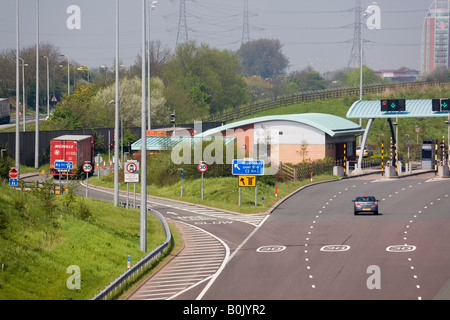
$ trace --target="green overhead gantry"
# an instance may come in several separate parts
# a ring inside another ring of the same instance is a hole
[[[448,133],[450,140],[450,113],[448,109],[450,108],[450,101],[447,99],[422,99],[410,100],[399,99],[395,100],[368,100],[370,101],[360,100],[354,102],[348,111],[346,117],[349,119],[369,119],[363,137],[361,144],[361,150],[364,150],[371,127],[375,119],[379,119],[386,118],[390,125],[393,141],[396,145],[396,139],[392,123],[392,118],[398,119],[401,118],[413,118],[436,117],[447,117],[448,119],[447,124],[449,124]],[[363,152],[361,152],[358,161],[358,170],[362,167]]]

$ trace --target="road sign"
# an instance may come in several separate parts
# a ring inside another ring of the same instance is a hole
[[[91,172],[93,168],[92,164],[88,163],[85,163],[82,168],[85,173],[87,173]]]
[[[135,160],[130,160],[125,163],[124,178],[124,182],[129,183],[134,183],[139,182],[139,163]]]
[[[56,161],[55,159],[54,165],[54,169],[73,169],[73,162],[60,161]]]
[[[252,175],[250,176],[246,175],[242,175],[238,177],[238,186],[241,187],[255,187],[256,185],[256,176]]]
[[[18,186],[18,179],[16,178],[10,178],[9,181],[10,186]]]
[[[264,175],[264,161],[262,160],[238,160],[234,159],[232,165],[232,174],[235,175]]]
[[[206,172],[208,168],[207,164],[204,162],[202,162],[198,164],[198,170],[203,173],[204,172]]]
[[[102,163],[103,161],[103,157],[100,155],[96,155],[94,159],[96,163]]]
[[[138,172],[138,166],[137,162],[131,161],[127,161],[125,167],[126,173],[133,174]]]
[[[57,102],[58,101],[55,95],[54,94],[51,100],[51,102]]]
[[[15,168],[11,168],[11,170],[9,172],[9,177],[13,179],[18,178],[18,174],[19,174],[18,170]]]

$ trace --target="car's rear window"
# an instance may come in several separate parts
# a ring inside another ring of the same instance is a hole
[[[368,196],[364,197],[357,197],[356,201],[365,202],[370,202],[375,201],[375,197],[371,196]]]

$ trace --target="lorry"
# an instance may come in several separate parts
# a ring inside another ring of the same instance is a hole
[[[0,98],[0,124],[9,124],[10,122],[10,106],[9,102],[7,98]]]
[[[78,177],[83,177],[83,165],[86,163],[94,164],[94,145],[93,136],[89,135],[63,135],[50,140],[50,173],[53,175],[68,175]],[[92,175],[94,171],[93,169],[90,173]]]

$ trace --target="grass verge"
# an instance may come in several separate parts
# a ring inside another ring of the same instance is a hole
[[[66,196],[46,198],[39,193],[17,191],[6,185],[0,185],[0,300],[84,300],[93,298],[97,293],[126,270],[128,256],[130,256],[132,265],[147,254],[140,251],[139,245],[140,223],[139,210],[127,210],[102,201]],[[157,218],[149,213],[147,222],[148,232],[147,239],[149,252],[165,240],[164,230]],[[80,289],[70,289],[67,283],[71,281],[72,272],[68,273],[68,266],[77,266],[80,271]]]
[[[147,191],[149,195],[161,197],[193,203],[241,213],[264,213],[278,201],[295,190],[305,185],[320,181],[337,180],[339,176],[328,175],[324,174],[313,177],[313,182],[308,179],[301,181],[288,181],[280,183],[276,183],[277,191],[277,197],[275,194],[275,186],[264,184],[258,181],[257,200],[257,206],[255,206],[255,188],[241,188],[241,205],[239,208],[239,196],[238,177],[208,178],[204,178],[204,200],[201,199],[201,179],[185,179],[183,182],[183,197],[181,197],[181,181],[175,184],[169,186],[159,187],[152,185],[148,186]],[[114,188],[109,176],[105,176],[98,179],[97,177],[89,179],[89,184],[110,188]],[[126,190],[126,183],[120,183],[120,190]],[[133,187],[130,185],[130,202],[133,195]],[[140,193],[140,184],[136,183],[136,192]],[[264,206],[261,198],[264,197]]]

